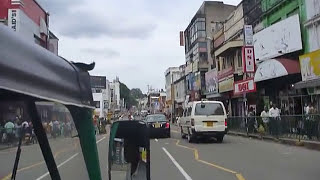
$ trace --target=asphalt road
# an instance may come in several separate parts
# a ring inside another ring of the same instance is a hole
[[[213,140],[190,145],[185,139],[181,139],[177,127],[172,127],[171,138],[165,139],[151,139],[151,180],[161,180],[165,179],[172,180],[271,180],[299,180],[303,179],[314,180],[320,179],[320,173],[318,163],[320,160],[320,152],[297,147],[284,145],[271,142],[232,136],[226,136],[224,142],[220,144]],[[74,180],[87,180],[88,178],[78,140],[74,138],[59,139],[49,140],[60,171],[61,179]],[[23,146],[17,179],[19,180],[38,179],[36,180],[50,179],[38,145]],[[15,156],[15,148],[0,151],[0,179],[10,179],[10,173],[12,169]],[[97,136],[97,141],[100,159],[100,163],[103,179],[107,179],[107,169],[108,135]]]

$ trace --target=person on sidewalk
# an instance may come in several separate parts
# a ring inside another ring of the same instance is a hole
[[[268,126],[269,120],[269,115],[267,106],[264,106],[264,110],[262,111],[260,115],[261,119],[262,119],[263,125],[265,132],[268,132],[269,124]]]
[[[280,120],[281,122],[280,115],[280,111],[277,107],[276,104],[273,104],[271,109],[269,110],[270,124],[270,128],[271,126],[270,131],[272,136],[273,135],[277,137],[278,138],[279,138],[280,128],[281,128],[280,125]]]
[[[256,131],[256,122],[255,113],[253,107],[251,107],[249,108],[248,117],[248,132],[251,133],[255,133]]]
[[[6,135],[7,141],[9,145],[13,143],[14,135],[14,130],[15,126],[14,123],[8,120],[4,126]]]

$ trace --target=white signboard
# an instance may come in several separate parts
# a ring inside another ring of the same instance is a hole
[[[247,46],[253,46],[253,29],[252,25],[244,25],[244,45]]]
[[[243,63],[244,64],[243,69],[244,67],[244,72],[254,72],[255,70],[255,65],[254,50],[253,46],[249,47],[251,46],[244,46],[242,49]]]
[[[8,12],[8,27],[12,28],[14,31],[18,31],[18,27],[19,15],[19,11],[21,10],[17,9],[9,9]]]
[[[238,81],[234,83],[234,94],[242,94],[246,93],[255,92],[256,90],[256,85],[253,78],[249,78],[251,79],[247,79],[242,81]]]
[[[256,61],[266,60],[283,55],[289,53],[300,50],[302,49],[301,32],[300,28],[299,17],[298,15],[294,15],[271,26],[253,35],[253,40],[254,44],[255,56]]]

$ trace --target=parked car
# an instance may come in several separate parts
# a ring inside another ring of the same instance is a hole
[[[170,124],[165,115],[163,114],[151,114],[153,115],[148,115],[145,119],[146,122],[149,129],[150,136],[153,137],[171,137],[170,132]]]
[[[222,142],[227,128],[227,114],[224,106],[222,102],[218,101],[195,101],[189,103],[184,110],[183,115],[180,119],[180,125],[181,134],[182,138],[187,138],[189,142],[197,141],[199,137],[209,137],[207,138],[215,137],[220,144]]]

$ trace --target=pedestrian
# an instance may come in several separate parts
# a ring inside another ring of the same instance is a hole
[[[22,129],[22,124],[19,118],[20,117],[16,117],[16,121],[14,127],[15,125],[15,138],[18,139],[21,137]]]
[[[273,107],[269,110],[270,124],[271,130],[270,130],[272,135],[277,136],[275,137],[279,138],[279,134],[281,130],[280,123],[281,120],[280,115],[280,111],[277,107],[275,103],[271,106]]]
[[[248,133],[255,133],[256,131],[256,120],[254,111],[253,107],[251,107],[249,108],[248,117]]]
[[[264,106],[264,110],[261,112],[260,116],[262,120],[264,129],[266,133],[268,131],[269,115],[267,106]]]
[[[5,130],[6,142],[7,140],[8,144],[12,144],[13,143],[14,135],[14,130],[15,126],[14,123],[8,120],[4,126]]]
[[[56,119],[55,119],[52,124],[52,136],[55,138],[59,135],[60,129],[59,125],[60,127],[60,125],[59,121]]]

